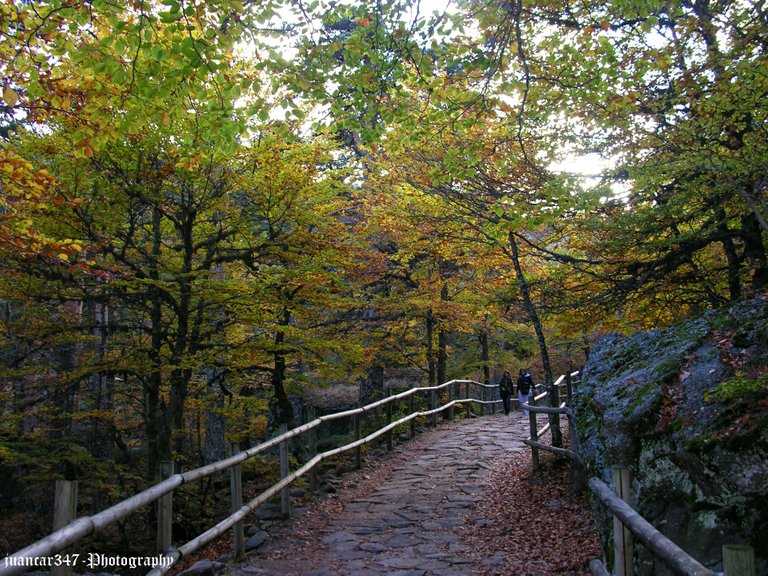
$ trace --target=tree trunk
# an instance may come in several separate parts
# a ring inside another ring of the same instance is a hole
[[[521,267],[518,248],[514,233],[510,230],[508,237],[513,263],[525,310],[534,328],[538,342],[546,386],[551,387],[553,383],[552,371],[544,331],[536,307],[532,300],[528,282]],[[562,433],[560,429],[558,415],[550,415],[549,419],[552,433],[552,444],[556,447],[562,447]]]
[[[159,288],[151,287],[153,295],[151,300],[150,319],[151,345],[149,374],[145,383],[146,405],[147,407],[145,417],[148,447],[148,478],[156,478],[159,473],[160,461],[171,460],[171,449],[170,442],[171,430],[165,414],[165,406],[160,394],[162,387],[162,373],[163,319],[161,299]],[[159,208],[154,207],[152,211],[152,227],[153,233],[152,258],[150,262],[149,271],[150,279],[154,282],[159,282],[160,276],[158,269],[162,245],[161,216]]]
[[[375,397],[376,392],[383,392],[384,388],[384,366],[378,362],[366,370],[366,377],[361,383],[359,394],[359,401],[361,405],[367,403],[370,398]]]
[[[224,416],[222,412],[224,405],[223,396],[219,382],[219,376],[213,368],[207,368],[207,384],[209,395],[211,402],[205,416],[205,435],[203,453],[204,463],[208,464],[224,459],[227,455],[225,440],[225,425]]]
[[[159,473],[159,462],[170,459],[170,445],[167,440],[167,434],[164,430],[162,414],[163,410],[159,393],[161,376],[157,371],[152,371],[144,385],[144,396],[146,409],[144,418],[148,447],[147,478],[156,478]]]
[[[276,425],[286,424],[289,429],[293,427],[294,418],[293,409],[285,387],[286,367],[286,355],[284,347],[285,335],[283,330],[278,329],[275,334],[274,346],[274,366],[272,374],[271,382],[275,396],[275,404],[274,415]],[[290,311],[286,306],[283,310],[282,326],[288,326],[290,319]]]
[[[93,333],[100,360],[103,361],[108,351],[108,345],[109,307],[105,303],[92,303],[87,314],[93,318],[94,327]],[[103,418],[94,418],[91,423],[89,434],[90,451],[97,459],[105,461],[110,457],[110,438],[106,431],[114,429],[114,424]],[[99,411],[113,412],[113,395],[114,383],[108,375],[101,372],[92,375],[90,381],[91,394],[95,408]],[[92,509],[94,513],[104,510],[105,505],[103,492],[95,491],[93,495],[93,502]]]
[[[437,377],[436,370],[436,366],[434,350],[434,337],[433,335],[435,322],[432,309],[428,309],[426,317],[426,340],[425,344],[426,350],[428,369],[428,376],[429,386],[435,386]]]
[[[171,375],[170,382],[170,391],[166,417],[172,440],[173,449],[178,455],[184,452],[185,427],[184,413],[185,409],[185,403],[188,391],[188,384],[191,377],[190,371],[186,370],[174,370]]]
[[[192,309],[192,287],[193,256],[195,252],[193,233],[195,226],[195,208],[185,207],[179,226],[179,232],[181,237],[183,262],[181,273],[176,280],[178,284],[178,300],[176,306],[176,323],[172,362],[175,367],[184,364],[183,359],[187,356],[193,357],[196,350],[196,332]],[[189,385],[194,372],[189,368],[177,368],[171,371],[170,386],[170,396],[168,406],[168,418],[172,427],[175,451],[179,454],[184,452],[185,426],[184,414]]]
[[[225,420],[223,412],[224,406],[224,373],[209,365],[206,369],[208,396],[211,402],[205,416],[205,436],[203,454],[203,459],[206,464],[223,459],[227,456],[227,447],[225,441]],[[227,275],[221,264],[211,267],[211,280],[224,281]],[[224,308],[220,308],[211,315],[216,323],[224,324],[226,312]],[[220,334],[215,337],[216,344],[221,345],[225,349],[224,336]],[[220,359],[223,365],[223,353]]]
[[[438,338],[437,365],[437,383],[441,384],[447,381],[447,339],[448,335],[445,326],[445,319],[441,318],[439,323]],[[443,284],[441,291],[441,301],[446,302],[449,300],[448,295],[448,288],[447,284]]]
[[[584,366],[588,362],[591,351],[591,347],[590,345],[589,338],[585,330],[582,334],[582,350],[584,354]]]
[[[441,328],[438,332],[438,344],[437,367],[437,381],[439,385],[447,381],[447,332]]]
[[[489,345],[488,340],[488,331],[483,330],[477,334],[481,349],[481,357],[483,376],[483,384],[490,385],[491,376],[490,371]]]
[[[530,294],[530,288],[527,280],[524,274],[520,263],[518,246],[513,232],[509,232],[508,237],[513,263],[525,310],[534,328],[537,337],[545,380],[546,385],[552,384],[553,380],[551,366],[543,327]]]
[[[722,206],[718,206],[715,210],[718,220],[718,229],[723,235],[724,239],[722,243],[726,258],[727,264],[727,272],[729,295],[729,300],[733,302],[737,301],[741,296],[740,271],[740,260],[737,253],[736,247],[731,237],[727,222],[727,217]]]
[[[480,357],[482,365],[483,379],[483,383],[487,386],[491,384],[491,376],[488,337],[488,333],[486,329],[482,329],[478,334],[478,338],[480,345]],[[489,409],[484,403],[481,407],[481,413],[486,414]],[[482,396],[483,400],[487,399],[487,389],[483,389]]]

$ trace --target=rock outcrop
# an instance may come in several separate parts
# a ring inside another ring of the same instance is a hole
[[[597,476],[610,484],[614,465],[630,467],[633,478],[633,505],[648,521],[697,560],[715,571],[722,571],[722,544],[749,544],[757,555],[757,574],[768,574],[768,304],[760,297],[671,327],[626,337],[614,334],[605,337],[595,345],[573,402],[582,452],[590,475]],[[667,575],[672,573],[638,545],[636,560],[637,574]],[[599,516],[605,545],[610,558],[610,517],[603,509]]]

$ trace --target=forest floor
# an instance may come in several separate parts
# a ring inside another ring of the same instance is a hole
[[[532,473],[531,454],[529,450],[511,456],[508,460],[499,462],[491,471],[490,485],[495,488],[487,498],[476,505],[475,511],[479,517],[493,520],[484,533],[474,532],[465,535],[465,542],[479,555],[501,553],[506,560],[507,575],[577,575],[589,575],[589,561],[603,557],[598,534],[594,524],[587,493],[575,494],[571,478],[571,462],[548,454],[542,454],[540,468],[536,475]]]
[[[589,560],[603,557],[586,494],[576,494],[572,487],[570,461],[541,453],[541,467],[533,474],[530,450],[526,448],[511,451],[501,458],[498,452],[479,473],[473,472],[470,479],[476,486],[477,496],[461,514],[462,521],[453,523],[442,532],[457,539],[455,549],[460,549],[461,563],[450,565],[451,574],[498,574],[522,576],[572,575],[587,576]],[[338,490],[309,504],[291,519],[269,526],[269,542],[239,565],[229,565],[222,573],[243,576],[258,574],[327,576],[333,574],[346,574],[345,570],[328,559],[340,551],[328,548],[329,526],[343,524],[343,515],[360,503],[373,501],[383,485],[398,482],[392,478],[393,471],[409,465],[426,450],[450,435],[456,423],[447,423],[435,429],[429,429],[380,458],[371,458],[361,470],[345,474]],[[227,538],[223,538],[195,555],[185,559],[172,571],[177,574],[198,560],[225,557],[231,549]],[[374,570],[367,563],[365,574],[438,574],[442,572],[419,569],[402,571]],[[356,559],[359,567],[365,564],[363,559]]]

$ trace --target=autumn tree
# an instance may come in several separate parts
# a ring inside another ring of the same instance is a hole
[[[349,310],[353,308],[357,280],[354,275],[359,249],[347,216],[350,204],[342,177],[347,171],[333,168],[333,148],[320,140],[314,143],[267,141],[241,152],[238,157],[238,187],[241,191],[242,217],[248,245],[256,246],[260,241],[266,248],[257,258],[242,262],[242,283],[248,284],[250,306],[244,311],[243,322],[250,326],[240,362],[269,372],[276,401],[276,419],[278,423],[295,424],[288,392],[290,383],[298,390],[304,383],[340,380],[354,372],[350,365],[361,353],[359,341],[349,334]],[[265,363],[265,353],[269,355],[270,363]]]
[[[391,361],[425,367],[428,381],[433,384],[446,381],[448,372],[448,335],[467,331],[472,323],[470,310],[461,303],[469,278],[467,270],[474,254],[462,243],[461,232],[439,199],[407,187],[389,189],[385,179],[380,181],[371,180],[370,185],[382,191],[374,197],[372,191],[368,193],[366,217],[359,227],[360,231],[379,250],[382,260],[378,281],[370,289],[370,305],[377,310],[380,317],[387,319],[394,339],[389,339]]]
[[[248,123],[270,105],[260,90],[264,63],[234,50],[251,22],[275,17],[273,5],[238,13],[239,5],[126,4],[37,2],[3,6],[2,93],[7,140],[1,151],[4,214],[0,231],[9,271],[50,281],[39,288],[53,302],[84,302],[108,308],[111,333],[106,358],[84,359],[81,375],[88,372],[135,377],[146,393],[142,409],[151,444],[149,469],[153,474],[157,460],[170,457],[173,430],[180,428],[191,379],[203,364],[215,365],[221,357],[211,338],[230,321],[222,312],[232,295],[214,286],[228,286],[225,265],[255,257],[261,242],[243,243],[242,221],[231,222],[233,178],[224,158],[236,146]],[[256,47],[271,51],[260,36],[250,36]]]
[[[757,119],[764,116],[764,14],[758,5],[707,2],[634,3],[586,3],[561,11],[542,3],[523,8],[517,18],[524,42],[518,46],[526,60],[529,79],[541,98],[530,101],[529,114],[556,124],[575,150],[600,152],[616,162],[610,177],[623,179],[624,199],[606,202],[587,226],[605,240],[593,252],[599,252],[602,265],[591,269],[604,277],[603,295],[613,295],[611,306],[625,304],[639,322],[669,322],[676,314],[697,312],[739,297],[748,290],[761,291],[765,284],[764,169],[763,125]]]

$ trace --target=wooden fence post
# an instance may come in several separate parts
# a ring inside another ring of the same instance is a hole
[[[430,390],[430,409],[434,411],[437,407],[437,394],[436,390]],[[432,427],[437,427],[437,413],[433,412],[431,415],[431,423]]]
[[[754,549],[750,546],[746,545],[722,545],[723,568],[725,576],[755,576],[756,572]]]
[[[309,461],[317,455],[317,435],[316,428],[312,427],[308,432],[308,443]],[[319,480],[317,470],[317,466],[313,466],[309,473],[310,488],[315,493],[319,487]],[[316,411],[314,407],[310,407],[308,416],[310,421],[314,421],[316,418]]]
[[[243,505],[242,476],[242,469],[240,464],[235,464],[230,469],[230,481],[232,505],[231,508],[232,513],[239,511]],[[236,522],[233,526],[233,553],[236,561],[242,561],[245,555],[244,534],[244,529],[243,520]],[[230,455],[238,454],[240,451],[238,443],[235,442],[230,444]]]
[[[560,425],[560,414],[548,414],[548,420],[550,425],[552,440],[552,446],[557,447],[563,447],[563,442],[562,433]],[[550,406],[557,408],[560,406],[560,400],[559,387],[556,383],[548,386],[549,390]]]
[[[354,433],[355,441],[361,440],[361,416],[356,413],[353,417]],[[361,469],[361,446],[358,445],[355,449],[355,465],[356,469]]]
[[[472,403],[468,400],[470,397],[470,383],[466,381],[465,386],[465,398],[467,399],[466,404],[466,416],[468,419],[472,417],[472,413],[471,409]],[[482,403],[481,406],[482,408]]]
[[[76,511],[78,491],[78,481],[56,480],[55,485],[54,517],[53,522],[53,529],[56,531],[68,525],[76,517]]]
[[[566,387],[567,405],[572,408],[573,402],[573,381],[570,369],[566,373]]]
[[[56,531],[68,525],[76,516],[78,490],[78,481],[56,480],[55,485],[54,513],[53,524],[53,530]],[[64,563],[58,566],[52,566],[50,572],[52,576],[67,576],[73,573],[73,566]],[[62,551],[62,555],[66,555],[67,551]]]
[[[386,405],[386,411],[387,425],[391,425],[393,417],[393,412],[392,401],[388,401]],[[390,429],[387,433],[386,437],[387,441],[387,450],[392,452],[393,446],[393,431]],[[392,395],[392,389],[388,386],[386,393],[387,398],[390,398]]]
[[[592,576],[611,576],[602,561],[598,559],[594,559],[590,561],[589,566],[590,572]]]
[[[284,440],[279,443],[279,463],[281,480],[287,477],[289,473],[288,448],[288,444],[286,440]],[[288,486],[281,489],[281,513],[284,518],[288,518],[290,515],[290,491]],[[288,430],[287,423],[282,423],[279,428],[279,435],[285,434]]]
[[[617,576],[634,576],[634,550],[632,534],[615,515],[613,521],[614,557],[614,574]],[[613,483],[616,494],[627,504],[631,505],[631,470],[627,467],[615,466],[613,469]]]
[[[173,549],[172,541],[173,509],[173,490],[158,499],[157,504],[157,515],[158,519],[157,536],[157,545],[158,551],[163,554]],[[174,461],[161,461],[159,466],[160,476],[161,480],[165,480],[174,474]]]
[[[455,391],[455,384],[450,384],[448,387],[448,403],[450,403],[454,400],[456,396]],[[454,408],[451,404],[448,409],[447,416],[447,420],[453,420],[454,416]]]
[[[415,393],[411,393],[409,397],[409,413],[412,414],[416,411],[415,404]],[[416,422],[415,418],[410,420],[410,435],[411,439],[415,438],[416,432]]]
[[[538,433],[536,413],[530,410],[529,411],[530,439],[534,442],[538,440]],[[539,453],[538,448],[531,446],[531,450],[533,469],[534,474],[539,468]],[[528,401],[529,406],[534,406],[536,401],[535,398],[535,389],[532,389]]]

